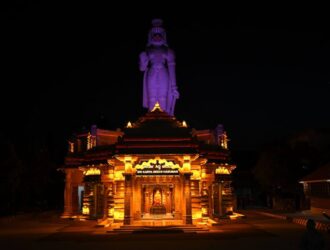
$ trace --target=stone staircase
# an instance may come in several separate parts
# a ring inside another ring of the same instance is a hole
[[[151,234],[155,233],[158,234],[179,233],[200,233],[207,232],[210,230],[206,227],[199,226],[193,225],[180,225],[158,226],[150,226],[130,225],[124,225],[119,228],[115,228],[111,230],[108,230],[107,233],[131,234]]]

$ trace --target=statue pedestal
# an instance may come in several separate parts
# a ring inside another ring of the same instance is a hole
[[[166,210],[165,206],[161,205],[156,205],[158,206],[152,206],[150,209],[150,214],[166,214]]]

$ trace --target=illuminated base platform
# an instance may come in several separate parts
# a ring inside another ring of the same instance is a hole
[[[62,219],[68,219],[75,220],[79,220],[83,221],[84,220],[89,219],[89,216],[83,215],[73,215],[67,214],[63,214],[59,217]]]
[[[239,214],[241,213],[234,212],[233,214],[229,216],[231,220],[242,219],[242,218],[246,218],[247,217],[243,214]]]
[[[210,230],[206,227],[202,227],[193,225],[176,225],[168,226],[170,225],[164,226],[145,226],[129,225],[125,225],[118,228],[116,228],[112,230],[107,231],[107,233],[121,233],[125,234],[130,233],[145,233],[149,234],[156,233],[162,234],[171,233],[198,233],[207,232]]]
[[[149,220],[145,220],[133,221],[132,225],[141,226],[162,226],[179,225],[184,225],[183,220],[165,219],[158,219],[160,220],[155,219],[151,219]]]
[[[158,214],[153,214],[147,213],[142,216],[142,220],[156,220],[163,219],[161,220],[166,219],[174,219],[174,215],[170,214],[172,213]]]

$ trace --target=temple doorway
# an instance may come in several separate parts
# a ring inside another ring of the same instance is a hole
[[[157,218],[172,218],[175,210],[174,193],[174,184],[143,184],[141,189],[142,193],[141,195],[142,199],[141,206],[142,215],[142,219]]]

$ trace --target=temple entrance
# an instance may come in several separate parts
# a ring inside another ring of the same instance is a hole
[[[174,184],[143,184],[141,189],[142,193],[141,195],[142,199],[141,206],[142,215],[142,219],[155,218],[173,218],[173,214],[175,210],[174,193]]]
[[[133,196],[131,202],[131,207],[132,209],[131,214],[133,218],[132,224],[136,225],[153,226],[178,225],[182,225],[184,216],[185,206],[183,199],[182,178],[178,175],[152,175],[148,176],[144,175],[145,176],[136,176],[133,180]]]

